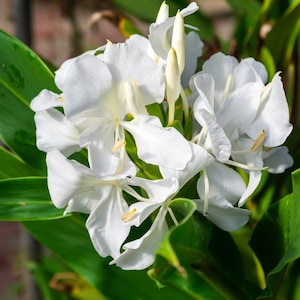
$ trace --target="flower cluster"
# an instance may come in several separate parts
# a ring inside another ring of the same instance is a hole
[[[238,61],[233,57],[217,53],[204,63],[202,71],[196,73],[197,60],[201,55],[203,45],[195,28],[188,27],[189,33],[185,32],[184,17],[197,11],[198,7],[194,2],[170,18],[167,4],[163,3],[160,9],[155,23],[151,24],[148,38],[135,34],[123,43],[114,44],[109,42],[104,46],[64,62],[55,75],[55,83],[62,92],[58,94],[44,89],[30,104],[35,114],[37,145],[39,149],[47,153],[48,185],[51,198],[57,208],[66,207],[65,213],[79,212],[88,214],[86,226],[95,249],[103,257],[112,256],[112,262],[124,269],[145,269],[153,263],[156,250],[171,226],[176,226],[177,220],[169,205],[182,188],[195,176],[198,195],[194,201],[202,214],[222,229],[228,231],[236,230],[248,222],[250,211],[242,207],[260,182],[262,170],[277,173],[282,172],[293,163],[286,147],[281,146],[291,132],[287,103],[279,74],[275,75],[271,82],[266,85],[267,73],[263,65],[251,58]],[[136,239],[130,232],[150,220],[150,224]],[[248,174],[249,179],[246,184],[236,168]],[[86,159],[80,162],[76,157],[78,152]]]

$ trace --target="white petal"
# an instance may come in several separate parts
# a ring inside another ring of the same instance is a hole
[[[128,184],[134,186],[138,186],[144,189],[146,192],[148,196],[148,200],[151,202],[156,203],[162,203],[167,200],[170,196],[177,192],[179,187],[178,184],[177,180],[174,178],[163,179],[153,180],[149,180],[142,178],[137,177],[133,177],[128,180]]]
[[[229,158],[231,154],[231,144],[223,129],[212,117],[206,110],[202,109],[195,112],[195,116],[200,124],[207,130],[207,136],[205,146],[207,149],[211,149],[213,153],[218,160],[222,162],[226,162]]]
[[[133,34],[126,40],[126,44],[128,44],[138,48],[145,53],[147,53],[149,45],[149,40],[145,37],[138,34]]]
[[[147,194],[147,196],[142,197],[135,192],[132,188],[128,188],[124,187],[124,191],[136,198],[138,200],[142,200],[139,202],[133,203],[130,207],[129,211],[135,211],[129,223],[135,226],[139,226],[154,210],[161,206],[175,194],[178,192],[179,188],[178,181],[174,178],[163,179],[155,180],[148,180],[143,178],[133,177],[128,179],[126,183],[132,186],[138,186],[142,188]]]
[[[267,80],[268,76],[266,69],[263,64],[257,61],[252,58],[247,58],[242,60],[236,68],[235,68],[233,76],[233,88],[236,89],[243,86],[244,85],[251,82],[256,82],[263,86]]]
[[[110,256],[114,258],[118,257],[120,254],[120,250],[121,246],[124,242],[129,234],[130,228],[129,224],[124,223],[121,218],[124,211],[128,211],[128,206],[124,200],[119,201],[116,189],[112,188],[109,195],[107,195],[106,201],[102,201],[98,206],[97,209],[93,210],[86,222],[86,226],[89,232],[92,243],[98,253],[103,257]],[[120,204],[122,207],[123,212],[120,209]]]
[[[183,73],[181,77],[181,83],[183,87],[183,88],[187,88],[189,84],[190,79],[195,72],[196,71],[198,58],[202,55],[202,49],[204,45],[199,36],[197,32],[191,31],[186,35],[185,50],[185,67]]]
[[[36,112],[39,111],[44,110],[55,107],[60,107],[62,106],[63,100],[62,96],[52,92],[48,90],[43,90],[31,101],[30,106],[31,109]]]
[[[234,137],[234,133],[237,128],[239,136],[243,134],[248,131],[251,125],[257,114],[259,108],[260,100],[260,95],[262,88],[261,84],[257,83],[248,83],[233,92],[224,100],[224,104],[221,109],[217,113],[217,121],[222,127],[225,131],[227,135],[230,139]]]
[[[124,157],[120,158],[118,154],[112,153],[106,150],[93,145],[88,146],[89,154],[89,161],[92,169],[95,174],[103,180],[107,181],[118,180],[123,179],[129,176],[135,176],[137,170],[133,162],[131,161],[126,153],[124,153]]]
[[[274,174],[282,173],[288,168],[292,166],[294,162],[292,157],[288,154],[288,148],[284,146],[280,147],[278,147],[266,152],[263,152],[264,165],[268,167],[269,167],[267,171],[271,173],[276,173]]]
[[[141,225],[146,219],[146,218],[150,216],[151,213],[161,206],[161,204],[160,203],[150,202],[136,202],[130,206],[128,212],[134,212],[132,216],[128,222],[131,226],[135,226],[137,227]]]
[[[53,148],[57,149],[67,156],[80,150],[81,148],[79,145],[79,132],[67,118],[61,113],[55,109],[47,109],[49,110],[39,111],[34,116],[36,127],[37,147],[41,150],[45,152],[49,151]]]
[[[155,253],[166,234],[168,230],[168,227],[165,220],[165,216],[167,211],[166,209],[161,209],[151,227],[142,237],[138,239],[125,244],[123,247],[125,250],[119,257],[113,260],[110,264],[115,264],[125,270],[141,270],[146,268],[150,266],[154,261],[154,257]]]
[[[164,179],[165,178],[169,178],[173,177],[177,179],[179,183],[180,188],[184,186],[192,177],[198,173],[204,168],[214,161],[214,159],[204,148],[199,145],[192,143],[190,143],[190,144],[192,151],[192,158],[188,163],[186,167],[182,170],[177,170],[170,168],[160,167],[160,171]]]
[[[70,200],[75,196],[88,191],[92,191],[101,184],[101,181],[95,177],[88,168],[74,161],[67,160],[63,154],[58,151],[54,149],[47,153],[46,160],[48,171],[48,186],[51,198],[51,199],[56,207],[61,208],[67,205]]]
[[[239,207],[242,207],[247,200],[250,195],[254,192],[260,182],[262,174],[262,172],[260,171],[249,171],[249,178],[247,188],[246,190],[239,201],[238,204]]]
[[[64,63],[56,73],[55,81],[58,87],[63,91],[64,97],[64,106],[65,112],[68,117],[72,117],[77,114],[83,111],[91,108],[98,104],[103,96],[106,94],[111,87],[112,81],[111,74],[105,65],[98,57],[91,55],[83,55],[85,56],[80,56],[74,59],[70,62],[68,61]]]
[[[210,199],[220,195],[230,203],[233,205],[237,203],[237,202],[245,191],[246,187],[244,182],[241,176],[234,170],[230,168],[225,165],[215,161],[215,162],[206,167],[206,173],[208,177],[209,183],[209,191],[208,195]],[[197,186],[197,190],[200,197],[203,201],[205,197],[205,191],[204,178],[205,177],[201,176],[198,181]]]
[[[104,56],[104,61],[110,70],[114,81],[118,82],[116,83],[131,81],[133,78],[137,85],[141,95],[144,95],[140,100],[146,105],[156,102],[162,102],[164,98],[165,90],[164,78],[162,70],[148,55],[136,47],[129,44],[108,44]]]
[[[248,210],[234,207],[227,205],[219,206],[214,204],[210,204],[208,209],[208,213],[206,216],[209,220],[223,230],[228,231],[233,231],[237,230],[243,226],[248,222],[250,213],[252,213]],[[193,200],[197,203],[197,208],[200,212],[203,211],[204,203],[202,200]]]
[[[222,53],[217,53],[213,55],[203,64],[203,72],[211,74],[213,76],[215,84],[215,96],[217,100],[218,101],[219,101],[223,98],[223,94],[228,81],[228,78],[232,76],[233,73],[235,68],[238,64],[239,63],[237,59],[235,57],[231,56],[226,56]]]
[[[286,139],[292,130],[292,126],[289,122],[289,114],[288,105],[279,73],[276,73],[272,81],[270,86],[266,87],[264,98],[262,101],[259,113],[256,119],[248,132],[249,136],[255,140],[261,131],[264,130],[266,134],[266,138],[263,146],[270,147],[275,147],[280,145],[284,143]],[[271,89],[268,92],[267,89]]]
[[[115,132],[115,126],[114,122],[110,119],[106,118],[87,118],[85,124],[81,123],[81,127],[86,127],[86,129],[81,133],[80,138],[80,143],[81,147],[85,147],[91,144],[96,145],[100,148],[106,149],[112,151],[115,141],[114,130]]]
[[[170,127],[164,128],[157,117],[140,115],[130,122],[122,122],[123,127],[132,134],[136,142],[138,156],[147,163],[170,168],[181,169],[185,168],[185,167],[192,157],[191,148],[187,140],[174,128]]]
[[[195,92],[199,95],[197,100],[194,105],[193,109],[195,112],[201,109],[204,109],[208,111],[211,115],[215,115],[214,108],[214,93],[215,87],[214,80],[212,76],[212,75],[205,73],[198,73],[192,78],[191,83],[191,89],[196,91]],[[197,119],[197,114],[195,116]]]

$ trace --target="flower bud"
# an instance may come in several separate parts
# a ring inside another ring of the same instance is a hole
[[[167,101],[170,102],[175,102],[179,96],[180,92],[180,73],[178,63],[177,54],[174,48],[171,48],[168,53],[167,59],[166,72],[166,93]]]
[[[184,24],[184,20],[182,15],[179,10],[176,15],[173,28],[172,41],[171,45],[175,50],[177,55],[177,59],[180,73],[181,75],[183,71],[185,66],[185,37]]]

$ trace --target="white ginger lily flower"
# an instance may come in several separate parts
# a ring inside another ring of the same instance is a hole
[[[53,202],[56,207],[61,208],[67,206],[65,213],[74,212],[80,212],[90,214],[87,220],[86,225],[95,248],[102,257],[108,256],[117,257],[120,253],[120,248],[130,232],[130,226],[122,221],[123,214],[128,210],[128,206],[122,195],[122,189],[126,182],[129,176],[135,176],[136,172],[136,168],[132,162],[128,160],[124,163],[122,171],[118,171],[118,161],[117,157],[113,157],[110,161],[106,162],[110,166],[106,168],[111,170],[111,164],[115,164],[115,173],[103,175],[102,169],[99,170],[99,166],[94,164],[93,170],[75,161],[66,159],[59,151],[53,149],[47,153],[48,183],[49,191]]]
[[[83,132],[85,147],[88,140],[94,141],[88,137],[93,131],[107,123],[106,128],[110,127],[110,136],[115,138],[115,145],[124,142],[125,135],[124,130],[128,130],[133,136],[135,140],[139,157],[146,162],[152,164],[175,165],[179,169],[184,168],[191,155],[190,147],[184,138],[173,128],[163,128],[158,118],[148,115],[145,106],[152,103],[161,102],[164,98],[164,78],[160,68],[144,53],[135,47],[125,44],[108,44],[104,52],[100,57],[92,56],[85,56],[73,61],[72,66],[69,62],[66,69],[62,66],[58,74],[57,84],[64,92],[64,98],[66,115],[74,121]],[[134,114],[134,119],[129,122],[123,119],[129,113]],[[180,161],[174,159],[170,160],[170,156],[177,157],[183,157],[182,153],[186,154],[184,159]],[[99,83],[98,73],[107,74]],[[87,76],[91,69],[98,69],[97,73],[92,71],[92,76]],[[102,137],[102,143],[107,144]],[[76,91],[72,88],[75,83]],[[88,95],[83,91],[88,90]],[[88,74],[83,78],[82,74]]]
[[[263,65],[251,58],[244,59],[240,63],[233,57],[217,53],[204,63],[202,71],[194,76],[191,82],[192,93],[190,99],[194,104],[194,114],[195,118],[202,128],[200,133],[193,139],[213,153],[218,161],[250,170],[250,179],[248,187],[240,201],[239,206],[243,205],[247,198],[256,188],[260,179],[262,169],[266,166],[263,160],[267,155],[260,151],[272,147],[280,146],[292,131],[292,125],[288,122],[289,117],[287,103],[278,72],[274,77],[272,82],[265,86],[267,74]],[[276,153],[281,155],[280,166],[281,170],[291,165],[291,158],[286,151],[281,151]]]
[[[148,115],[145,107],[150,104],[163,101],[165,92],[164,76],[160,67],[144,53],[132,45],[122,44],[108,44],[105,48],[105,52],[96,57],[89,52],[76,58],[66,61],[56,73],[55,81],[58,87],[64,92],[61,96],[48,92],[49,104],[45,104],[45,91],[34,99],[32,105],[33,109],[42,111],[43,107],[48,110],[53,107],[62,105],[66,117],[61,116],[67,123],[64,129],[66,134],[49,137],[49,123],[45,123],[41,118],[37,118],[39,135],[38,141],[48,141],[49,145],[46,145],[40,149],[47,151],[52,148],[56,148],[68,154],[82,147],[88,147],[89,144],[98,142],[98,147],[102,146],[111,151],[120,144],[125,143],[125,130],[129,131],[133,136],[137,145],[139,157],[147,163],[168,166],[174,165],[180,169],[184,168],[191,156],[190,146],[181,134],[174,128],[163,128],[158,118]],[[134,119],[130,122],[124,120],[128,113],[134,114]],[[70,141],[64,147],[61,142],[68,135]],[[95,131],[101,134],[101,139],[93,138]],[[173,158],[177,156],[183,157],[182,161]],[[79,147],[75,147],[79,137]],[[55,117],[52,123],[55,124]]]
[[[201,171],[204,174],[200,176],[197,185],[197,189],[200,199],[193,199],[197,205],[197,210],[219,227],[227,231],[233,231],[238,229],[247,223],[249,219],[250,211],[235,207],[236,204],[245,192],[246,188],[244,182],[237,172],[216,161],[206,150],[199,145],[193,143],[193,158],[188,164],[186,169],[181,171],[164,168],[159,168],[164,178],[177,178],[180,187],[183,187],[188,181],[188,180]]]
[[[146,191],[148,198],[141,197],[130,188],[124,190],[140,201],[135,203],[130,206],[129,211],[125,216],[127,222],[134,226],[138,226],[153,212],[157,209],[159,210],[151,227],[142,237],[136,240],[126,243],[123,247],[125,251],[117,258],[110,262],[115,264],[124,269],[143,269],[148,267],[154,262],[155,252],[168,231],[168,227],[165,218],[168,212],[176,225],[177,221],[172,211],[168,206],[173,197],[177,194],[181,187],[202,169],[208,165],[214,160],[212,156],[200,146],[195,144],[191,143],[193,157],[184,170],[178,170],[162,167],[160,167],[160,171],[164,178],[161,180],[151,181],[139,178],[131,178],[130,185],[137,185],[141,187]]]

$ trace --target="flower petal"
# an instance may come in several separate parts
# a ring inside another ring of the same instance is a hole
[[[134,189],[124,186],[124,191],[136,198],[140,202],[135,202],[130,206],[129,211],[134,211],[132,217],[129,222],[131,225],[138,226],[157,208],[163,205],[164,201],[165,202],[179,190],[178,181],[174,178],[163,179],[155,180],[149,180],[142,178],[136,177],[132,177],[127,180],[126,184],[133,186],[138,186],[142,188],[147,193],[147,197],[143,197],[137,194]]]
[[[36,112],[34,117],[36,125],[37,147],[41,150],[45,152],[49,151],[53,148],[57,149],[67,156],[80,150],[81,148],[79,145],[79,132],[67,118],[61,113],[57,109],[49,109],[45,110]]]
[[[231,144],[223,129],[213,118],[206,110],[202,109],[195,111],[195,116],[197,120],[207,131],[207,136],[205,145],[206,149],[211,150],[217,159],[221,162],[226,162],[229,158],[231,154]]]
[[[246,187],[244,182],[241,176],[234,170],[230,168],[225,165],[216,161],[206,167],[206,172],[209,182],[209,190],[208,194],[209,198],[214,198],[220,195],[230,203],[233,205],[237,203],[237,202],[245,191]],[[198,181],[197,186],[197,190],[200,198],[204,200],[205,196],[205,190],[206,188],[204,182],[204,176],[201,176]]]
[[[161,209],[151,227],[142,237],[138,239],[125,244],[123,247],[125,250],[121,255],[113,260],[110,264],[115,264],[125,270],[141,270],[146,268],[150,266],[154,261],[154,257],[155,253],[166,234],[168,230],[168,227],[165,220],[165,216],[168,210],[165,209]]]
[[[179,183],[179,188],[183,187],[192,177],[198,173],[204,168],[214,161],[214,159],[204,148],[199,145],[192,143],[190,143],[190,144],[192,151],[192,158],[188,163],[186,167],[182,170],[176,170],[172,168],[170,168],[160,167],[160,171],[164,179],[165,178],[172,178],[172,177],[177,179]]]
[[[97,57],[93,55],[84,55],[72,59],[63,63],[57,72],[56,71],[55,81],[58,87],[63,91],[64,97],[64,104],[65,114],[69,117],[73,117],[73,116],[91,108],[98,104],[111,87],[112,81],[111,75],[108,69],[102,61]]]
[[[250,213],[252,213],[248,210],[234,207],[224,204],[221,206],[214,204],[209,204],[208,212],[206,216],[209,220],[223,230],[231,232],[237,230],[243,226],[248,222]],[[197,203],[197,208],[200,212],[203,211],[204,205],[204,201],[200,200],[193,200]]]
[[[107,194],[106,201],[101,201],[96,209],[92,211],[92,212],[87,220],[86,225],[89,232],[92,243],[99,255],[103,257],[110,256],[114,258],[118,257],[120,254],[120,250],[121,246],[124,242],[129,234],[130,228],[129,224],[124,223],[121,218],[124,211],[128,211],[128,206],[124,199],[119,200],[120,195],[116,195],[120,192],[113,187],[110,190],[109,194]],[[122,208],[122,212],[120,209],[120,204]]]
[[[288,148],[284,146],[280,147],[278,147],[270,150],[266,152],[264,150],[263,155],[264,165],[268,167],[268,172],[270,173],[279,174],[277,173],[282,173],[288,168],[292,166],[294,162],[292,157],[288,154]]]
[[[63,98],[62,96],[47,90],[43,90],[31,101],[30,106],[31,109],[36,112],[39,111],[44,110],[55,107],[61,107],[63,102]]]
[[[235,68],[239,63],[237,59],[233,56],[225,55],[222,53],[216,53],[209,58],[203,65],[203,72],[211,74],[213,76],[215,84],[215,98],[218,103],[223,99],[224,92],[228,83],[229,78],[232,77]]]
[[[161,68],[144,52],[130,44],[108,44],[104,56],[104,62],[108,67],[113,77],[113,80],[118,83],[131,81],[133,78],[137,85],[141,95],[144,95],[140,100],[146,105],[156,102],[160,103],[163,101],[165,92],[165,86],[163,73]]]
[[[185,167],[192,157],[191,149],[187,140],[174,128],[170,127],[166,128],[162,127],[160,121],[157,117],[138,115],[136,118],[129,122],[122,122],[123,127],[132,134],[136,142],[138,156],[147,163],[170,168],[181,169],[185,168]]]
[[[101,184],[100,180],[94,176],[90,169],[74,161],[67,160],[65,156],[57,150],[54,149],[47,153],[46,160],[48,171],[48,186],[51,199],[56,207],[61,208],[65,207],[71,199],[75,196],[88,191],[92,191]],[[86,208],[84,212],[88,212],[90,210]]]
[[[269,84],[263,92],[263,97],[259,113],[248,132],[249,136],[255,140],[261,131],[264,130],[266,135],[264,146],[269,147],[275,147],[280,145],[284,143],[286,139],[292,130],[292,126],[289,122],[289,114],[288,105],[279,73],[276,73],[269,87]]]

